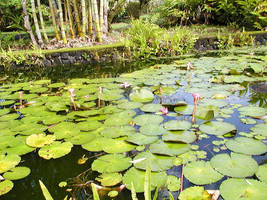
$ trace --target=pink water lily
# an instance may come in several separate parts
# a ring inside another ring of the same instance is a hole
[[[102,89],[101,85],[98,89],[98,93],[101,94],[102,94],[103,89]]]
[[[75,92],[74,88],[70,88],[69,90],[70,96],[70,100],[73,105],[75,111],[76,109],[76,105],[74,101],[74,98],[73,98],[75,95],[74,90]]]
[[[198,93],[193,93],[192,95],[194,100],[194,104],[198,104],[198,103],[200,99],[200,94]]]
[[[168,113],[168,108],[166,107],[165,107],[161,108],[160,112],[161,111],[163,115],[167,115]]]
[[[130,87],[130,84],[127,82],[125,82],[119,85],[121,86],[119,87],[126,88]]]

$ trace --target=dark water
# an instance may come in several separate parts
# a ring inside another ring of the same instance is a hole
[[[61,200],[70,193],[65,191],[68,188],[61,188],[57,185],[62,181],[66,181],[89,169],[96,155],[85,150],[79,146],[75,146],[69,154],[61,158],[54,160],[48,160],[40,159],[36,152],[30,153],[22,157],[22,161],[19,166],[28,166],[31,170],[31,174],[22,180],[14,181],[14,188],[7,194],[0,197],[0,200],[39,200],[44,199],[39,185],[38,180],[42,180],[52,195],[55,200]],[[13,69],[0,73],[0,83],[6,83],[10,82],[15,83],[34,80],[45,79],[50,79],[54,82],[66,81],[72,78],[93,78],[116,77],[123,73],[128,73],[151,66],[157,63],[169,63],[168,59],[163,61],[124,63],[95,64],[89,65],[55,66],[57,67],[41,68]],[[250,84],[244,83],[246,90],[242,91],[242,103],[238,97],[238,103],[246,105],[249,103],[263,107],[267,107],[266,94],[252,89]],[[216,137],[211,135],[208,139],[202,139],[196,143],[202,148],[198,149],[207,151],[207,161],[213,156],[211,141]],[[233,124],[237,127],[238,132],[242,131],[247,132],[252,125],[244,125],[238,118],[239,113],[235,111],[231,118],[224,120]],[[87,186],[74,192],[77,199],[93,199],[90,191]],[[89,180],[93,180],[98,174],[89,170],[88,177],[82,177],[81,180],[77,180],[72,184],[78,184],[83,183]],[[180,178],[181,172],[181,167],[174,167],[167,172]],[[125,190],[115,199],[131,199],[129,191]],[[76,161],[84,155],[90,159],[83,165],[78,165]],[[205,186],[206,189],[217,189],[223,180],[210,185]],[[262,163],[267,159],[267,155],[262,156],[253,156],[258,163]],[[159,192],[159,199],[167,198],[168,194],[164,191]],[[184,178],[184,188],[188,187],[192,185],[189,181]],[[187,102],[190,102],[191,98],[185,92],[183,96]],[[236,103],[234,94],[230,102]],[[178,193],[174,193],[175,200],[177,198]],[[104,196],[100,199],[110,199]],[[143,199],[142,195],[137,198]],[[86,191],[90,195],[85,195]],[[220,152],[228,152],[226,150]]]

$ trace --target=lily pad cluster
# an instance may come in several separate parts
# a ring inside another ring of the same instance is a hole
[[[89,152],[101,152],[101,156],[97,157],[89,168],[98,173],[95,181],[105,187],[111,187],[123,184],[130,190],[134,187],[136,192],[144,192],[145,172],[149,166],[151,170],[151,190],[164,186],[171,191],[177,191],[181,180],[174,176],[169,176],[168,171],[184,165],[183,172],[186,179],[194,185],[205,185],[214,183],[226,177],[220,187],[223,198],[228,199],[234,199],[236,195],[247,195],[248,199],[258,197],[264,200],[265,196],[257,193],[266,187],[265,165],[259,165],[252,156],[266,154],[266,124],[263,120],[267,114],[266,109],[257,105],[249,106],[242,106],[235,99],[242,100],[235,95],[245,89],[240,83],[244,81],[263,81],[267,80],[262,74],[267,72],[264,67],[262,71],[253,71],[259,73],[256,77],[247,76],[250,69],[256,69],[254,65],[243,64],[243,61],[252,62],[245,55],[234,59],[230,57],[214,58],[208,57],[192,58],[176,61],[170,65],[156,65],[149,68],[122,75],[116,78],[82,79],[74,79],[67,82],[60,82],[52,83],[48,80],[2,85],[0,91],[0,174],[4,179],[0,184],[0,196],[11,190],[13,186],[13,181],[26,177],[30,172],[29,168],[20,166],[21,156],[31,152],[46,160],[60,158],[70,153],[74,145],[79,145]],[[180,195],[178,199],[195,198],[204,199],[207,194],[203,187],[192,187],[184,190]],[[239,114],[245,124],[253,124],[250,129],[253,134],[240,132],[230,119]],[[266,59],[260,56],[253,60],[259,66],[263,66]],[[240,188],[233,194],[227,191],[231,184],[236,184]],[[213,148],[219,153],[209,159],[206,152]],[[191,93],[199,93],[200,99],[198,103],[194,103]],[[189,61],[194,67],[190,70],[185,69]],[[247,179],[256,174],[258,180]],[[209,145],[202,145],[201,140],[208,141]]]

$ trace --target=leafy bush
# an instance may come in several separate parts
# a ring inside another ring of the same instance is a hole
[[[135,57],[147,59],[152,57],[169,56],[178,55],[183,54],[188,52],[192,49],[197,38],[195,35],[188,30],[180,28],[179,27],[175,29],[168,32],[166,29],[161,28],[157,25],[151,23],[147,21],[143,22],[142,20],[133,20],[131,28],[127,31],[126,42],[126,46],[130,48],[133,53]]]

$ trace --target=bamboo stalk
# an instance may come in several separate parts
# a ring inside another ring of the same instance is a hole
[[[72,39],[76,38],[75,37],[75,33],[73,27],[73,21],[71,9],[70,4],[70,0],[66,0],[67,11],[69,22],[69,26]]]
[[[27,10],[26,0],[21,0],[22,8],[23,8],[24,18],[24,26],[29,34],[32,41],[33,45],[38,47],[38,43],[37,43],[31,27],[30,24],[29,20],[29,16]]]
[[[53,6],[52,1],[53,0],[47,0],[49,1],[49,5],[51,14],[52,20],[53,25],[56,38],[59,42],[60,38],[60,37],[58,33],[56,20]]]
[[[43,43],[42,36],[41,34],[38,22],[38,20],[36,12],[35,1],[33,0],[29,1],[31,2],[32,14],[34,22],[35,28],[36,30],[35,31],[37,36],[38,42],[42,47]]]
[[[68,43],[67,42],[65,31],[64,26],[63,13],[62,9],[62,5],[61,0],[57,0],[58,4],[59,16],[60,22],[60,26],[62,38],[64,44]]]
[[[98,0],[100,1],[99,6],[99,26],[100,32],[103,32],[103,16],[104,8],[103,10],[104,6],[103,7],[104,0]]]
[[[77,29],[79,36],[83,38],[84,37],[81,27],[79,15],[77,4],[77,1],[76,0],[72,0],[74,10],[75,20],[77,25]]]
[[[44,37],[45,41],[48,42],[48,36],[47,36],[44,24],[43,16],[41,6],[40,0],[37,0],[37,4],[39,13],[40,23],[41,27]]]
[[[64,25],[66,28],[66,37],[68,38],[70,35],[69,21],[68,17],[67,6],[66,0],[62,0],[65,2],[63,2],[64,8]]]
[[[95,24],[96,38],[98,42],[102,42],[101,33],[99,25],[99,20],[98,9],[97,2],[96,0],[92,0],[93,16]]]
[[[92,7],[91,0],[88,0],[88,32],[91,37],[93,33],[93,26],[92,11]]]
[[[87,20],[86,9],[86,5],[85,0],[81,0],[82,14],[82,29],[83,37],[86,33],[86,28]]]
[[[108,0],[103,0],[104,4],[103,2],[104,5],[103,10],[103,28],[102,32],[105,33],[109,32],[108,31],[108,8],[109,10]]]

